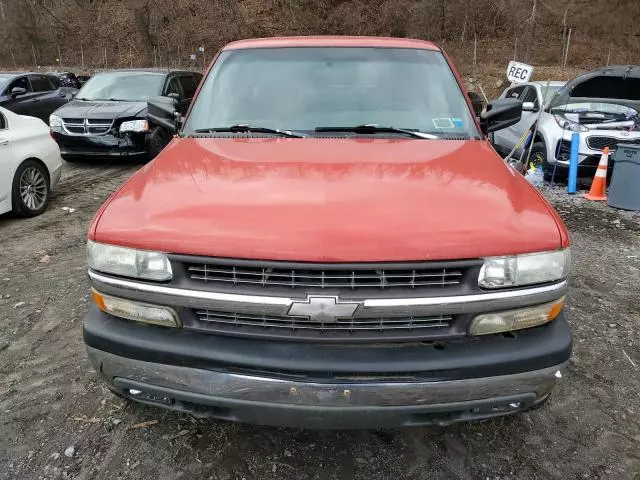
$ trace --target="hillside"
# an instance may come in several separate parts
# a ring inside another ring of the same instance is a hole
[[[37,65],[56,65],[86,70],[127,66],[183,66],[193,62],[200,69],[220,46],[231,40],[259,36],[329,34],[404,36],[431,39],[443,45],[467,76],[486,65],[503,65],[512,58],[540,65],[560,65],[569,30],[572,34],[566,63],[571,67],[588,68],[608,63],[637,63],[640,52],[640,2],[634,0],[252,0],[0,0],[0,67],[33,69]],[[194,62],[188,56],[204,45],[205,55]],[[474,69],[473,52],[476,39],[476,65]]]

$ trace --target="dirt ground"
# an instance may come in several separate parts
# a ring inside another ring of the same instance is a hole
[[[575,351],[568,372],[549,403],[539,411],[480,423],[386,431],[301,431],[222,423],[129,404],[113,396],[102,386],[86,357],[81,336],[82,318],[89,302],[85,260],[85,235],[90,218],[109,194],[140,165],[66,164],[62,182],[45,215],[29,220],[0,216],[0,479],[72,478],[77,479],[338,479],[531,479],[590,479],[640,479],[640,217],[562,194],[562,189],[544,189],[568,224],[573,244],[573,275],[568,314],[575,338]]]

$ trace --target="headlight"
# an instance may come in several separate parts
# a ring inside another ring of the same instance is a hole
[[[159,281],[165,281],[172,279],[172,271],[170,263],[165,253],[140,250],[97,243],[92,241],[88,241],[88,261],[90,268],[97,271],[126,277]]]
[[[62,126],[62,119],[59,117],[55,115],[50,115],[49,120],[49,124],[50,128],[61,128]]]
[[[560,115],[553,115],[558,125],[564,130],[575,132],[588,132],[589,129],[582,125],[578,123],[571,121]]]
[[[133,120],[131,121],[127,121],[123,122],[120,126],[120,132],[144,132],[149,131],[149,125],[147,120]]]
[[[490,289],[520,286],[555,281],[567,277],[570,264],[570,249],[556,251],[503,257],[496,257],[486,258],[480,273],[478,282],[480,287]]]
[[[469,334],[475,336],[513,331],[543,325],[552,321],[562,312],[565,302],[565,297],[562,297],[556,301],[532,307],[527,307],[515,310],[484,314],[478,316],[473,319],[469,328]]]
[[[139,322],[170,327],[179,327],[179,322],[177,313],[169,307],[147,304],[103,294],[93,289],[92,294],[93,301],[102,311],[117,317]]]

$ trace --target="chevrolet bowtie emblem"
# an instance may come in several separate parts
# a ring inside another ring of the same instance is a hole
[[[338,297],[330,296],[308,296],[306,301],[294,301],[288,312],[289,316],[307,317],[311,322],[334,323],[340,318],[348,318],[352,317],[360,304],[359,302],[340,302]]]

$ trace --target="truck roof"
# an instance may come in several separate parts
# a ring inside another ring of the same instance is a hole
[[[260,48],[306,47],[366,47],[389,48],[404,48],[423,49],[439,51],[439,47],[431,42],[415,39],[409,39],[385,37],[349,36],[294,36],[290,37],[280,37],[249,39],[232,42],[225,46],[223,50],[230,50]]]

